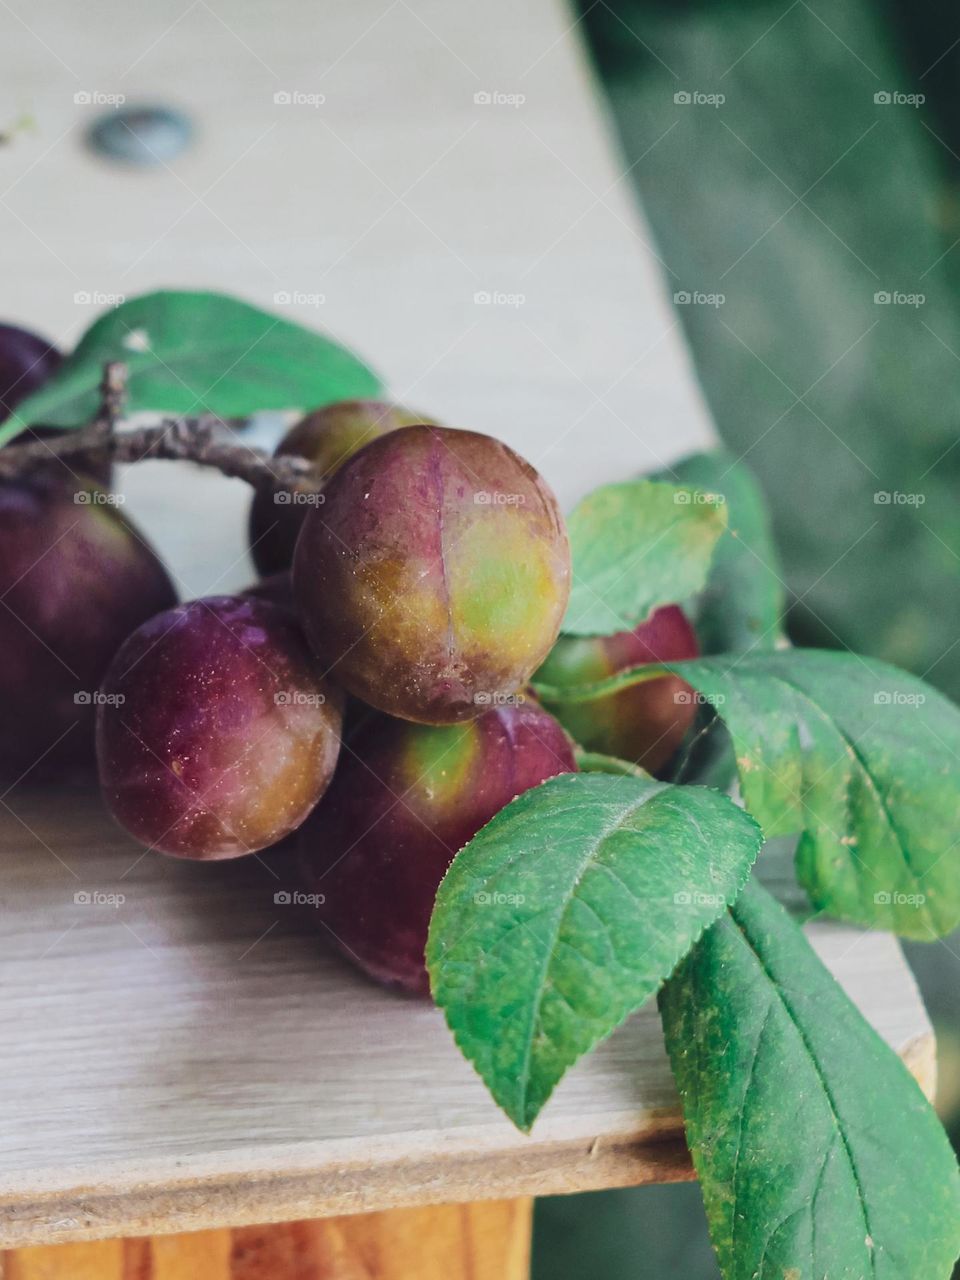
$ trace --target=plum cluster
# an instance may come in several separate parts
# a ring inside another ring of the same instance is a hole
[[[534,468],[494,437],[445,427],[394,404],[353,400],[312,412],[286,435],[276,453],[306,459],[311,468],[298,502],[280,490],[256,493],[250,516],[250,549],[261,579],[245,592],[180,603],[158,557],[109,497],[109,471],[76,472],[57,459],[0,483],[0,633],[6,659],[0,678],[0,768],[6,774],[81,764],[95,750],[102,794],[116,821],[153,850],[196,860],[231,858],[265,849],[298,831],[299,869],[326,934],[373,978],[420,994],[428,989],[423,953],[435,892],[455,853],[516,795],[559,773],[577,770],[575,742],[659,769],[675,752],[693,717],[682,682],[667,676],[630,690],[595,717],[559,721],[534,700],[527,685],[536,672],[555,687],[597,678],[625,666],[696,654],[696,639],[681,609],[661,609],[633,632],[587,640],[558,638],[571,587],[570,549],[556,498]],[[0,397],[7,409],[49,375],[58,357],[40,340],[0,333]]]

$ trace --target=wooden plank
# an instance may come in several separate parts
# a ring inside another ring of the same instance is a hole
[[[143,1238],[29,1248],[0,1254],[0,1280],[198,1280],[366,1280],[509,1280],[525,1280],[529,1267],[532,1201],[524,1199],[372,1213],[348,1217]]]
[[[438,1010],[375,988],[327,950],[308,919],[274,898],[293,887],[288,854],[205,866],[147,855],[106,819],[94,794],[78,790],[19,792],[3,801],[15,815],[0,828],[4,905],[0,943],[0,1022],[7,1034],[0,1067],[0,1246],[290,1220],[428,1203],[550,1193],[690,1177],[677,1103],[652,1002],[564,1080],[528,1139],[512,1129],[457,1051]],[[932,1087],[932,1037],[912,980],[892,938],[822,925],[810,931],[819,952],[876,1027]]]

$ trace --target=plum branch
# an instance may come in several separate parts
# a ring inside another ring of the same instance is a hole
[[[121,464],[160,459],[189,462],[217,469],[226,476],[243,480],[258,489],[317,490],[320,480],[311,461],[294,455],[275,456],[251,446],[229,442],[222,438],[223,420],[212,414],[166,418],[154,426],[119,430],[127,397],[127,367],[122,361],[105,364],[100,389],[100,403],[96,417],[87,426],[51,438],[11,444],[0,451],[0,478],[13,478],[50,463],[51,459],[110,459]]]

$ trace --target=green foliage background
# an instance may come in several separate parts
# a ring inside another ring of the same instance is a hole
[[[667,267],[668,290],[724,294],[723,306],[677,306],[718,431],[735,457],[745,456],[767,493],[791,599],[789,626],[794,641],[855,649],[907,667],[960,699],[960,156],[960,12],[944,0],[850,1],[829,5],[812,0],[580,0],[579,14],[618,127],[624,158]],[[699,1280],[719,1274],[707,1244],[696,1187],[627,1191],[543,1202],[539,1207],[534,1276],[639,1279],[673,1274]],[[934,1019],[946,1030],[960,1022],[960,946],[956,935],[944,945],[908,947]],[[726,95],[722,107],[674,103],[680,91]],[[875,293],[924,294],[922,306],[877,304]],[[876,92],[925,95],[920,107],[874,102]],[[876,493],[921,494],[923,503],[876,503]]]

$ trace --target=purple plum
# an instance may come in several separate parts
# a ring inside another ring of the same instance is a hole
[[[475,433],[421,425],[393,431],[363,448],[338,471],[325,489],[325,503],[307,515],[297,546],[294,565],[294,595],[307,636],[325,667],[349,692],[388,714],[427,724],[451,723],[474,717],[495,701],[521,689],[554,644],[570,593],[570,555],[565,526],[553,493],[534,469],[498,439]]]

